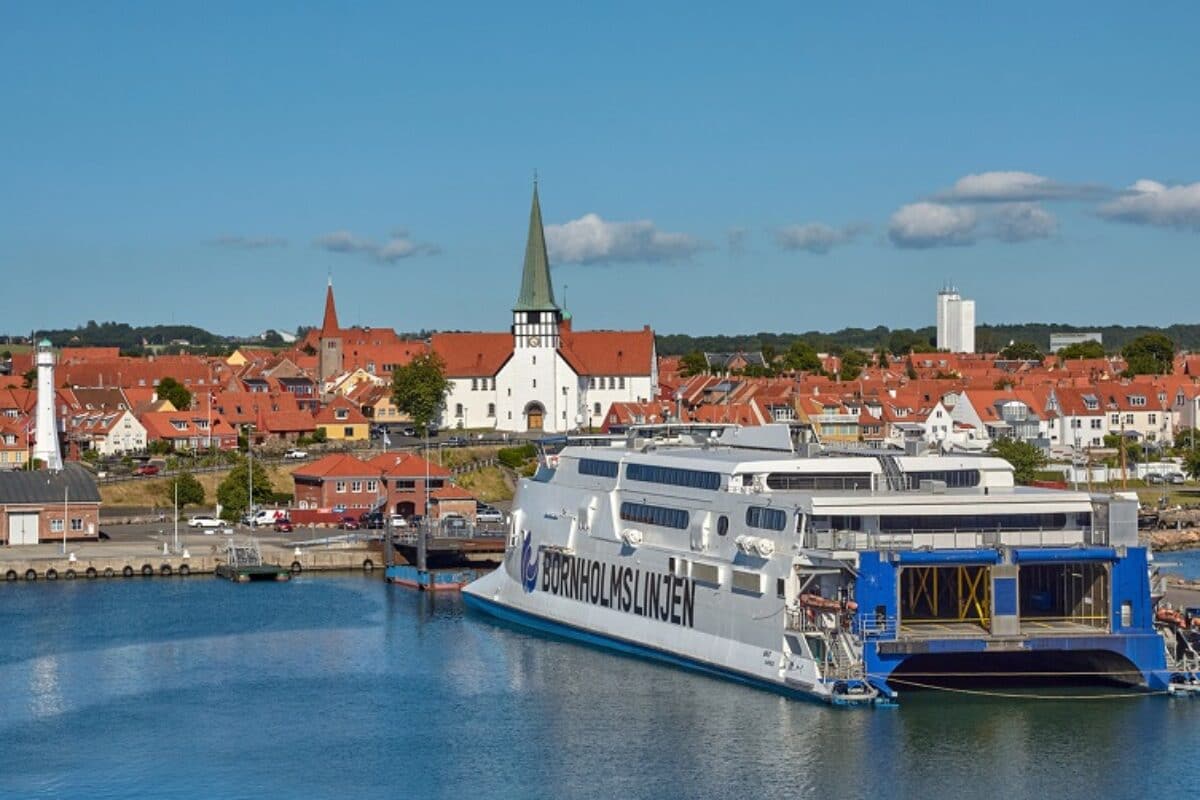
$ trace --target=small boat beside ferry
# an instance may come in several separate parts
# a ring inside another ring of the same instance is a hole
[[[1138,542],[1136,497],[1015,486],[1011,466],[1001,459],[976,455],[909,456],[883,450],[829,451],[798,440],[787,424],[755,427],[664,425],[631,429],[624,438],[580,438],[545,456],[537,475],[520,483],[503,564],[463,589],[468,606],[512,623],[794,696],[851,706],[893,702],[904,688],[929,685],[945,678],[1049,677],[1080,682],[1110,681],[1153,691],[1195,692],[1197,661],[1186,640],[1157,627],[1148,550]]]

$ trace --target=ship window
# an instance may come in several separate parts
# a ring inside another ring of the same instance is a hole
[[[690,562],[690,569],[692,579],[697,582],[709,584],[715,586],[719,586],[720,582],[720,570],[718,566],[694,562]]]
[[[626,468],[626,478],[632,480],[711,490],[720,489],[721,477],[719,473],[640,464],[629,464]]]
[[[728,531],[729,523],[728,516],[722,515],[718,518],[717,527],[718,536],[725,536]]]
[[[932,516],[886,516],[880,518],[880,530],[884,532],[897,532],[901,531],[924,532],[972,531],[1065,530],[1070,522],[1073,527],[1088,527],[1091,515],[1087,512],[1070,515],[1059,513],[1035,514],[975,514]]]
[[[787,514],[783,510],[759,507],[748,507],[746,513],[746,524],[750,527],[781,531],[786,527]]]
[[[732,569],[732,588],[736,591],[757,594],[762,594],[762,579],[763,577],[761,573]]]
[[[589,475],[610,478],[616,478],[618,474],[618,463],[604,460],[583,458],[578,461],[578,473],[582,475]]]
[[[976,469],[961,470],[926,471],[910,472],[905,474],[908,489],[919,489],[921,481],[926,480],[943,481],[948,488],[962,488],[979,486],[980,480],[980,471]]]
[[[689,514],[685,510],[628,502],[623,502],[620,509],[620,516],[622,520],[639,523],[679,529],[686,529],[689,524]]]
[[[767,487],[773,490],[867,490],[871,488],[871,475],[867,473],[772,473],[767,476]]]
[[[776,590],[778,598],[785,598],[785,579],[779,577],[776,582]]]

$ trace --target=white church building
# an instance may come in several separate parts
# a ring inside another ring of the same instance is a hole
[[[556,433],[602,426],[605,412],[613,402],[646,402],[656,397],[658,380],[654,334],[648,325],[637,331],[574,331],[572,318],[555,303],[537,188],[535,183],[520,292],[513,309],[513,325],[508,332],[434,334],[431,347],[446,362],[446,374],[452,383],[442,421],[443,428],[489,428],[504,431],[540,431]]]

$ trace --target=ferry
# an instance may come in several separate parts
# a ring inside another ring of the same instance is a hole
[[[891,704],[908,688],[933,686],[951,678],[1044,677],[1091,683],[1098,679],[1163,692],[1197,684],[1193,662],[1181,661],[1156,626],[1149,552],[1138,542],[1136,496],[1015,486],[1009,462],[982,455],[911,455],[872,449],[833,451],[803,441],[784,424],[754,427],[669,425],[632,428],[624,437],[569,440],[555,454],[548,451],[535,476],[520,483],[502,566],[463,588],[467,606],[512,623],[794,696],[841,705]]]

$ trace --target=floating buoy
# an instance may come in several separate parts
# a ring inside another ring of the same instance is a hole
[[[134,569],[129,565],[125,565],[122,570],[122,576],[126,578],[131,578],[134,574]]]

